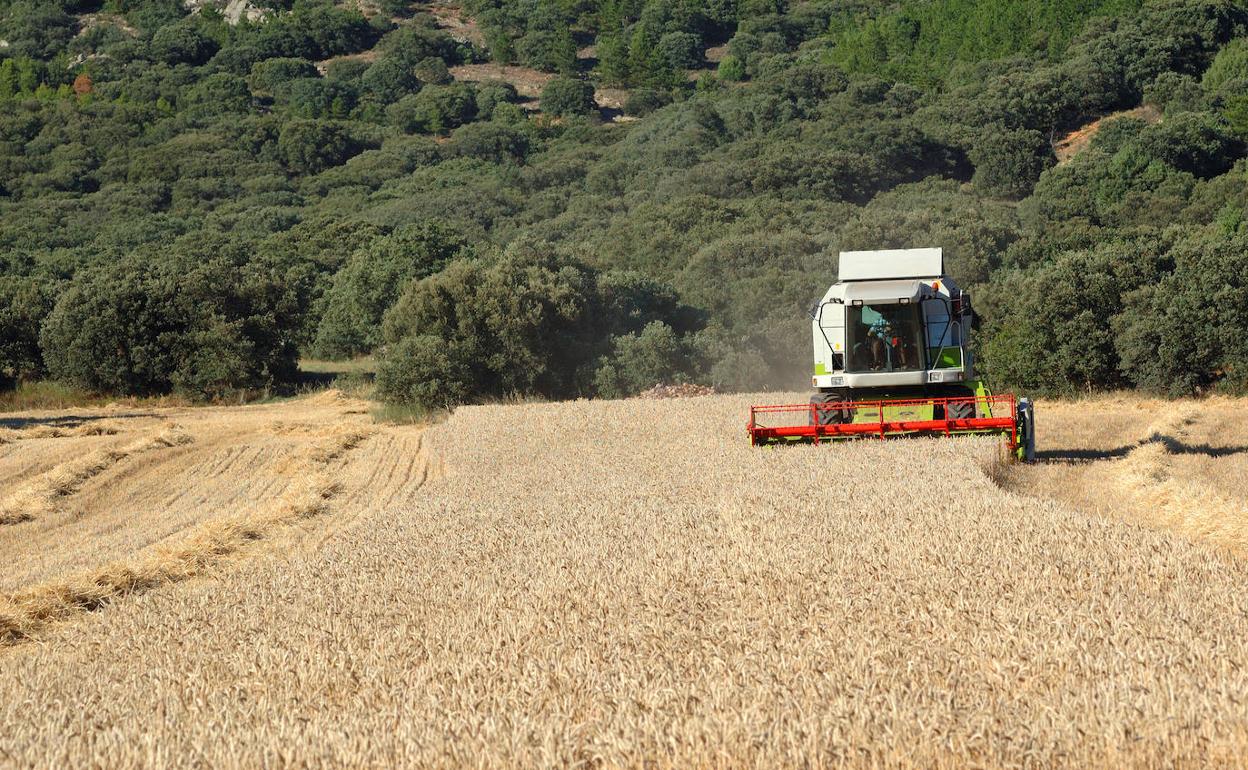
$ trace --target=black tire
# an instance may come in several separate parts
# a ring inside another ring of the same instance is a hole
[[[965,402],[953,402],[948,404],[946,411],[949,419],[967,419],[976,417],[976,407],[973,401]]]
[[[836,410],[817,408],[809,419],[809,423],[822,425],[843,424],[850,422],[852,418],[850,411],[841,409]],[[810,402],[813,406],[838,402],[845,400],[845,395],[834,392],[820,392],[811,395]]]
[[[967,419],[976,417],[976,410],[975,393],[968,388],[957,386],[952,386],[938,390],[931,395],[938,398],[961,399],[965,397],[966,401],[955,401],[945,405],[937,405],[933,411],[933,419]]]

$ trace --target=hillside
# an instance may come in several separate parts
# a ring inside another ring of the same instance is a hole
[[[125,408],[6,416],[0,477],[35,480],[176,423],[183,441],[119,459],[24,522],[0,525],[0,552],[10,567],[0,588],[0,626],[50,599],[97,594],[94,613],[72,608],[0,647],[0,755],[20,766],[251,766],[572,767],[691,767],[1238,766],[1248,742],[1242,695],[1248,685],[1248,616],[1243,611],[1248,490],[1243,486],[1243,400],[1156,403],[1124,395],[1085,403],[1040,402],[1045,454],[1035,467],[998,467],[996,439],[908,440],[770,449],[750,448],[742,428],[748,404],[768,395],[466,407],[430,428],[377,425],[358,413],[368,404],[331,393],[262,406],[148,410]],[[1184,517],[1159,490],[1165,478],[1133,481],[1133,473],[1203,467],[1201,517]],[[140,579],[99,599],[100,575]],[[1076,490],[1103,505],[1098,512],[1066,498]],[[1202,524],[1215,519],[1238,529],[1209,533]]]
[[[703,4],[471,0],[448,2],[289,0],[183,3],[172,0],[0,0],[0,378],[5,386],[48,378],[91,393],[224,399],[292,388],[300,355],[380,357],[380,397],[428,408],[524,393],[549,398],[627,394],[660,382],[701,381],[725,390],[801,386],[808,376],[805,306],[831,282],[840,249],[943,245],[951,272],[974,291],[982,322],[978,360],[994,384],[1056,394],[1132,386],[1170,395],[1242,391],[1248,371],[1248,288],[1239,265],[1248,246],[1245,144],[1248,128],[1248,11],[1239,0],[842,2]]]

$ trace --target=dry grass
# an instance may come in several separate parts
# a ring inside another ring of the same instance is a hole
[[[37,766],[790,767],[1237,767],[1248,745],[1248,565],[1224,551],[1122,515],[1100,516],[1042,498],[1010,469],[999,489],[983,471],[999,472],[994,440],[914,441],[756,450],[744,441],[745,397],[464,408],[429,430],[371,424],[352,400],[328,394],[281,404],[168,415],[197,437],[195,443],[126,461],[162,465],[160,473],[124,475],[126,462],[90,481],[75,499],[106,478],[133,494],[166,478],[188,485],[182,463],[206,463],[227,444],[263,447],[273,458],[247,460],[225,473],[246,495],[231,502],[203,475],[199,522],[173,541],[132,552],[127,571],[100,564],[87,586],[66,569],[11,593],[61,618],[137,585],[208,575],[133,595],[81,620],[19,629],[40,639],[0,651],[0,763]],[[1059,449],[1084,412],[1042,404],[1042,444],[1052,451],[1127,452],[1077,464],[1049,462],[1036,475],[1126,463],[1157,414],[1125,400],[1103,408],[1097,447]],[[82,500],[91,521],[128,498],[98,496]],[[1201,424],[1180,416],[1173,431],[1185,447]],[[0,541],[18,531],[50,523],[40,520],[0,530]],[[139,516],[139,529],[160,521],[156,506]],[[1177,463],[1192,457],[1158,440]],[[118,436],[46,439],[98,443]],[[1117,445],[1106,425],[1131,438]],[[276,547],[246,546],[257,535]],[[225,558],[238,545],[250,559]]]

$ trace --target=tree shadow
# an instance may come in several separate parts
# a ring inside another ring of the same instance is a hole
[[[1155,434],[1149,438],[1130,444],[1110,449],[1054,449],[1037,451],[1036,462],[1043,464],[1081,465],[1099,461],[1123,458],[1133,450],[1151,443],[1161,443],[1169,453],[1180,455],[1200,455],[1216,458],[1248,453],[1248,445],[1222,446],[1213,446],[1209,443],[1189,444],[1171,436]]]
[[[161,416],[153,412],[120,412],[113,414],[78,415],[60,415],[48,417],[0,417],[0,428],[22,430],[37,427],[47,427],[65,429],[73,429],[92,422],[156,417]]]

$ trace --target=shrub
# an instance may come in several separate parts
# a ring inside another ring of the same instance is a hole
[[[718,76],[723,80],[736,82],[745,80],[747,73],[744,60],[734,55],[727,55],[719,63],[717,69]]]
[[[453,135],[449,150],[454,154],[477,158],[497,163],[523,160],[529,150],[529,135],[522,130],[504,124],[486,123],[474,123],[460,128]]]
[[[648,88],[637,88],[630,92],[629,96],[624,105],[624,112],[629,115],[641,117],[651,113],[658,109],[671,103],[672,99],[669,91]]]
[[[274,58],[258,62],[252,66],[247,83],[254,92],[271,93],[278,87],[286,82],[303,78],[317,78],[319,74],[314,64],[309,60],[297,58]]]
[[[1248,81],[1248,39],[1240,38],[1228,43],[1220,50],[1209,67],[1205,72],[1202,81],[1205,91],[1211,94],[1215,93],[1230,83]]]
[[[681,337],[668,325],[660,321],[652,321],[638,334],[634,333],[613,337],[611,353],[600,360],[593,380],[598,395],[617,398],[635,394],[656,384],[686,383],[696,374],[695,353],[689,341]]]
[[[1123,377],[1142,388],[1174,396],[1184,396],[1218,387],[1241,393],[1248,385],[1248,283],[1244,276],[1242,255],[1248,246],[1248,238],[1212,236],[1182,242],[1174,251],[1175,269],[1159,281],[1147,283],[1126,297],[1124,312],[1114,320],[1115,344]]]
[[[375,382],[377,397],[389,403],[413,405],[428,410],[448,408],[465,401],[471,396],[474,381],[470,360],[459,350],[446,344],[443,339],[429,334],[403,338],[390,350],[379,366]]]
[[[421,83],[412,71],[412,67],[397,58],[385,57],[372,64],[360,77],[359,86],[363,93],[383,104],[391,104],[406,95],[420,91]]]
[[[975,167],[974,182],[979,190],[988,195],[1020,199],[1030,194],[1041,174],[1053,161],[1053,154],[1048,142],[1041,133],[1031,130],[998,129],[989,131],[976,142],[969,156]]]
[[[435,57],[427,57],[418,63],[414,69],[415,76],[423,83],[433,85],[448,85],[453,79],[446,64],[442,59]]]
[[[692,69],[701,65],[702,58],[702,40],[698,35],[687,32],[670,32],[663,35],[658,42],[658,50],[673,69]]]
[[[512,84],[501,81],[487,81],[477,85],[475,101],[478,109],[479,117],[484,120],[489,120],[494,118],[496,112],[501,105],[512,104],[518,101],[518,94],[516,89]]]
[[[358,96],[356,90],[348,84],[315,77],[292,80],[281,84],[276,93],[277,101],[286,106],[297,116],[307,118],[344,119],[348,117],[356,104]]]
[[[640,331],[651,321],[672,322],[663,327],[670,331],[688,324],[670,288],[632,274],[602,274],[576,261],[551,255],[546,249],[523,242],[496,260],[456,260],[440,273],[412,284],[385,316],[386,359],[395,382],[412,381],[417,375],[399,372],[401,367],[428,368],[429,342],[412,343],[411,352],[399,355],[405,340],[429,337],[439,341],[454,365],[447,371],[470,372],[470,379],[455,381],[465,398],[499,397],[511,394],[529,394],[558,398],[593,392],[598,359],[611,349],[612,337]],[[646,358],[645,345],[656,346],[666,333],[656,326],[641,347],[628,342],[620,343],[639,361]],[[386,397],[399,398],[411,388],[394,388]]]
[[[351,255],[335,276],[326,297],[325,309],[314,346],[318,355],[330,358],[343,358],[370,352],[382,342],[381,325],[384,314],[411,280],[433,274],[466,249],[466,242],[458,235],[439,225],[404,226],[388,236],[376,239]]]
[[[203,242],[198,249],[167,253],[158,259],[135,257],[81,274],[58,300],[41,329],[40,345],[51,376],[64,383],[91,391],[129,395],[163,394],[176,389],[198,397],[217,398],[239,389],[256,389],[291,380],[295,371],[295,348],[290,337],[298,322],[288,312],[298,304],[280,277],[259,265],[248,264],[245,252],[234,251],[228,256],[218,256],[217,244]]]
[[[245,80],[241,77],[223,72],[210,75],[202,80],[189,90],[181,106],[196,116],[201,116],[231,113],[244,113],[250,111],[252,104],[252,95]]]
[[[52,288],[38,279],[12,276],[0,276],[0,387],[8,387],[20,381],[40,375],[43,371],[43,361],[39,346],[39,336],[40,326],[52,307]]]
[[[557,77],[549,82],[544,88],[541,95],[541,109],[548,114],[563,117],[568,116],[587,115],[595,111],[597,107],[594,97],[594,86],[586,80],[566,77]]]
[[[515,49],[520,61],[531,67],[550,72],[570,72],[575,69],[576,59],[576,45],[568,28],[564,27],[557,30],[538,30],[530,31],[516,42]]]
[[[330,122],[311,120],[296,120],[283,125],[278,141],[278,150],[283,160],[295,174],[313,174],[342,163],[363,149],[342,125]]]
[[[477,110],[474,91],[470,86],[458,83],[445,86],[430,86],[423,89],[420,93],[406,96],[387,109],[387,117],[390,123],[409,133],[447,133],[452,129],[470,121],[476,116]]]
[[[208,61],[218,49],[217,43],[189,23],[180,23],[161,27],[154,34],[151,41],[151,50],[154,57],[168,64],[202,64]]]

